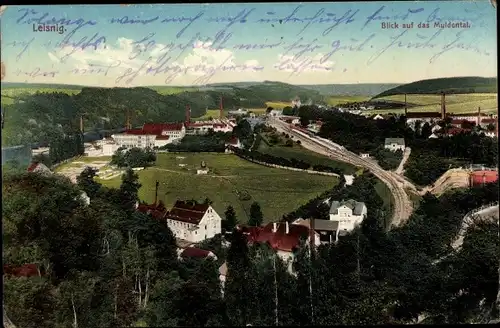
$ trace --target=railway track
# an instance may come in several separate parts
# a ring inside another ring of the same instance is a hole
[[[330,157],[335,160],[341,161],[346,163],[367,169],[371,172],[387,186],[393,196],[393,210],[392,225],[397,226],[407,221],[413,210],[413,205],[408,196],[402,184],[393,172],[388,172],[383,169],[372,161],[361,158],[357,155],[347,150],[333,147],[328,147],[315,141],[314,138],[307,138],[292,129],[285,123],[276,119],[271,119],[268,123],[276,128],[293,136],[300,141],[302,146],[316,152]]]

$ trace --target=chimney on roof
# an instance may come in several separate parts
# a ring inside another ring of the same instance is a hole
[[[275,222],[273,222],[273,233],[276,233],[277,229],[277,223]]]
[[[441,118],[443,121],[446,117],[446,105],[445,94],[443,91],[441,94]]]
[[[288,234],[289,234],[289,222],[287,221],[285,221],[286,227],[285,233]]]

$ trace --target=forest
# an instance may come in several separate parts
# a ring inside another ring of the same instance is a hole
[[[28,278],[4,275],[4,302],[5,312],[18,327],[110,327],[136,326],[149,327],[174,326],[313,325],[349,325],[414,323],[425,317],[424,323],[455,323],[486,322],[497,315],[495,305],[498,281],[499,246],[497,236],[499,222],[479,221],[468,229],[462,247],[454,252],[449,245],[458,232],[464,214],[475,208],[498,200],[498,183],[454,191],[437,198],[429,194],[425,195],[407,225],[387,231],[379,220],[386,214],[372,210],[360,227],[335,244],[321,246],[311,253],[304,241],[296,250],[293,264],[295,275],[289,274],[285,266],[267,245],[247,245],[246,239],[238,231],[203,242],[199,247],[216,252],[217,260],[181,260],[177,258],[174,236],[164,223],[134,210],[140,185],[136,173],[129,169],[123,176],[121,186],[110,190],[95,182],[92,172],[83,172],[75,186],[65,177],[10,171],[4,172],[2,192],[3,244],[3,263],[9,267],[35,263],[40,272]],[[336,197],[366,197],[369,208],[377,208],[382,202],[373,195],[374,178],[365,173],[354,185],[345,188],[340,183],[329,192]],[[295,203],[301,212],[294,215],[322,217],[316,206]],[[217,269],[226,260],[229,273],[222,294]],[[83,190],[90,198],[90,205],[86,205],[79,197]],[[224,238],[231,244],[227,247],[221,242]]]
[[[80,117],[84,116],[84,128],[85,132],[120,129],[126,126],[128,116],[133,127],[142,125],[147,122],[179,122],[185,120],[186,105],[190,105],[192,118],[199,117],[205,114],[207,109],[220,108],[221,97],[225,110],[241,108],[264,108],[267,101],[281,101],[288,102],[296,96],[301,96],[306,99],[321,100],[322,96],[318,92],[300,87],[278,82],[269,82],[244,87],[214,88],[199,90],[186,91],[174,94],[163,95],[152,89],[143,87],[129,88],[105,88],[83,87],[79,93],[72,95],[61,92],[22,94],[17,97],[13,104],[7,105],[2,104],[2,110],[5,116],[5,123],[3,132],[2,145],[6,146],[30,143],[42,143],[48,141],[52,135],[60,135],[69,130],[79,129]]]

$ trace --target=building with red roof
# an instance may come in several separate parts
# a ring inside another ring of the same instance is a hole
[[[150,215],[154,218],[166,224],[172,231],[176,238],[193,243],[197,243],[221,233],[222,219],[214,209],[209,204],[200,204],[193,201],[185,201],[177,200],[170,210],[167,210],[161,202],[157,204],[137,204],[136,210]]]
[[[470,177],[470,186],[478,186],[483,185],[489,183],[493,183],[498,181],[498,171],[496,170],[484,170],[480,171],[477,171],[471,172]]]
[[[27,172],[45,174],[52,174],[52,172],[47,166],[42,163],[38,162],[35,161],[30,164],[27,169]]]
[[[238,229],[247,237],[247,241],[251,244],[256,243],[263,243],[267,244],[276,251],[278,256],[285,261],[289,261],[289,270],[292,271],[291,264],[295,252],[299,246],[301,238],[305,238],[307,243],[310,243],[311,232],[314,236],[314,245],[319,247],[320,243],[319,233],[311,231],[310,227],[298,224],[293,224],[286,222],[274,222],[261,227],[238,226]]]
[[[3,267],[3,271],[4,275],[8,276],[21,277],[35,277],[42,276],[44,272],[42,272],[37,264],[25,264],[21,266],[5,265]]]
[[[231,153],[234,151],[231,149],[236,148],[242,148],[242,145],[239,139],[235,136],[232,136],[229,141],[225,143],[225,148],[226,148],[225,152],[227,153]]]

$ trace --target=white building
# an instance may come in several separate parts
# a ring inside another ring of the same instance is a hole
[[[146,214],[150,214],[153,218],[166,223],[173,233],[176,238],[192,243],[197,243],[221,233],[221,218],[211,206],[207,204],[198,204],[188,201],[177,201],[168,212],[161,202],[159,205],[151,205],[137,204],[136,207],[138,211]]]
[[[292,100],[292,107],[294,107],[299,108],[301,106],[301,102],[299,98],[294,98],[296,99]]]
[[[382,115],[378,114],[372,118],[375,120],[384,120],[385,119]]]
[[[395,151],[399,150],[404,151],[405,149],[405,143],[404,138],[386,138],[385,141],[384,148],[389,150],[391,151]]]
[[[282,115],[282,110],[281,110],[274,109],[270,111],[269,115],[275,117],[283,116]]]
[[[351,199],[349,200],[340,202],[338,201],[333,201],[331,204],[329,214],[330,221],[338,221],[338,231],[340,232],[344,231],[347,232],[351,231],[358,225],[363,221],[367,214],[367,209],[366,205],[362,202],[358,202]]]
[[[242,144],[238,138],[237,137],[233,137],[226,143],[225,144],[226,149],[225,150],[226,153],[232,153],[231,147],[240,148],[242,148]]]
[[[210,131],[219,132],[225,132],[223,133],[231,132],[236,124],[232,121],[227,119],[214,119],[207,121],[198,121],[187,124],[186,134],[191,135],[201,135],[206,134]]]

